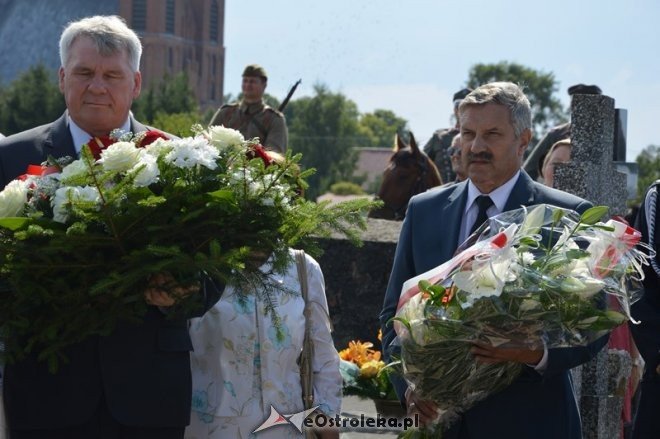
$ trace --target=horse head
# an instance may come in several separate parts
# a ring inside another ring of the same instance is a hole
[[[419,149],[412,133],[410,133],[410,145],[405,144],[402,138],[397,133],[395,148],[388,165],[383,173],[381,185],[377,196],[385,205],[381,208],[373,210],[369,213],[369,217],[396,220],[402,220],[405,216],[408,203],[411,197],[428,189],[442,184],[442,180],[434,163],[424,152]]]

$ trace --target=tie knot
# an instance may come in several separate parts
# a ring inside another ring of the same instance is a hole
[[[484,211],[484,212],[494,204],[490,196],[486,195],[481,195],[477,197],[475,201],[479,209],[479,211]]]

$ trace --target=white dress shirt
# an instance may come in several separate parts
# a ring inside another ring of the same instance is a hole
[[[503,184],[488,194],[481,193],[477,187],[473,184],[471,180],[468,180],[468,191],[467,200],[461,223],[461,227],[459,235],[459,244],[469,237],[469,231],[477,218],[478,212],[478,207],[475,201],[480,195],[488,195],[494,203],[486,212],[489,218],[494,216],[502,212],[504,208],[512,190],[516,183],[520,175],[520,171],[517,171],[513,177]]]
[[[80,155],[83,146],[89,142],[90,138],[95,137],[85,131],[77,125],[69,115],[67,115],[68,122],[74,145],[77,155]],[[119,129],[123,132],[129,132],[131,127],[130,126],[130,117],[127,117],[124,123]]]

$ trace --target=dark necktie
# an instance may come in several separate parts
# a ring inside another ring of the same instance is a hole
[[[470,236],[480,226],[488,219],[487,211],[494,203],[488,195],[479,195],[475,201],[478,207],[478,214],[476,220],[472,226],[470,232]]]

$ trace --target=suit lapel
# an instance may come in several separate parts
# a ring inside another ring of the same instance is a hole
[[[459,183],[454,191],[449,197],[445,207],[445,214],[449,222],[449,224],[454,225],[447,230],[447,247],[451,258],[459,244],[459,237],[461,225],[467,199],[467,179],[466,181]]]
[[[130,120],[131,132],[134,134],[146,131],[150,130],[149,129],[149,128],[138,121],[131,115],[130,116]]]
[[[440,197],[436,199],[436,206],[431,210],[438,213],[427,220],[425,228],[429,230],[429,234],[425,234],[424,243],[420,245],[420,248],[425,248],[426,253],[423,259],[424,271],[434,267],[440,263],[450,259],[453,255],[458,245],[461,221],[467,198],[467,183],[463,182],[455,185],[452,192],[445,197]],[[431,235],[434,239],[428,239]]]
[[[44,158],[51,156],[58,158],[63,156],[77,157],[76,151],[68,124],[67,111],[59,119],[52,123],[50,129],[46,134],[43,144],[43,152]],[[139,122],[130,115],[130,125],[133,133],[137,133],[147,131],[148,127]]]
[[[44,157],[51,156],[58,158],[68,156],[75,158],[77,155],[69,127],[68,125],[67,112],[65,112],[59,119],[52,123],[51,127],[47,134],[43,144],[43,151]]]
[[[533,181],[525,171],[521,170],[520,175],[510,194],[506,204],[505,203],[504,211],[508,211],[517,209],[524,205],[525,206],[536,204],[535,199],[536,191]]]

